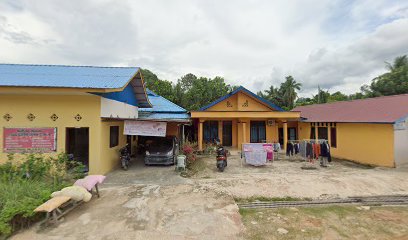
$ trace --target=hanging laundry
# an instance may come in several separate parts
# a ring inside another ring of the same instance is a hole
[[[286,155],[289,156],[293,156],[294,154],[294,148],[293,143],[289,142],[287,144]]]
[[[294,149],[296,156],[300,151],[300,144],[299,143],[295,143],[294,145]]]

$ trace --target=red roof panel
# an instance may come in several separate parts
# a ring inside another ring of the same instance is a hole
[[[393,123],[399,119],[408,116],[408,94],[400,94],[402,95],[385,96],[381,97],[364,99],[358,100],[337,102],[324,104],[317,104],[305,106],[299,106],[291,111],[301,111],[301,118],[306,118],[305,122],[338,122],[383,123]]]

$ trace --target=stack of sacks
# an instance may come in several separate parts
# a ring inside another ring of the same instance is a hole
[[[106,177],[102,175],[89,175],[82,179],[78,179],[74,184],[74,186],[79,186],[83,187],[89,191],[90,191],[94,188],[96,184],[100,184],[104,181]]]
[[[84,187],[78,186],[72,186],[64,188],[62,190],[54,192],[51,195],[52,198],[59,196],[64,196],[69,197],[73,200],[77,201],[81,201],[88,202],[92,198],[92,194],[87,191]]]

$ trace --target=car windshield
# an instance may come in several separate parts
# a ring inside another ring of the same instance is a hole
[[[150,143],[147,143],[147,150],[151,152],[155,152],[166,153],[172,150],[173,146],[172,141],[172,139],[166,138],[155,138],[148,141]]]

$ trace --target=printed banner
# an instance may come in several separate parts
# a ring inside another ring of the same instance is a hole
[[[129,135],[150,136],[156,136],[165,137],[166,135],[166,129],[167,123],[163,122],[138,121],[125,121],[124,131],[124,135]]]
[[[3,128],[3,151],[9,153],[33,153],[31,152],[39,153],[43,153],[52,152],[56,151],[57,133],[56,135],[57,129],[55,128]]]

